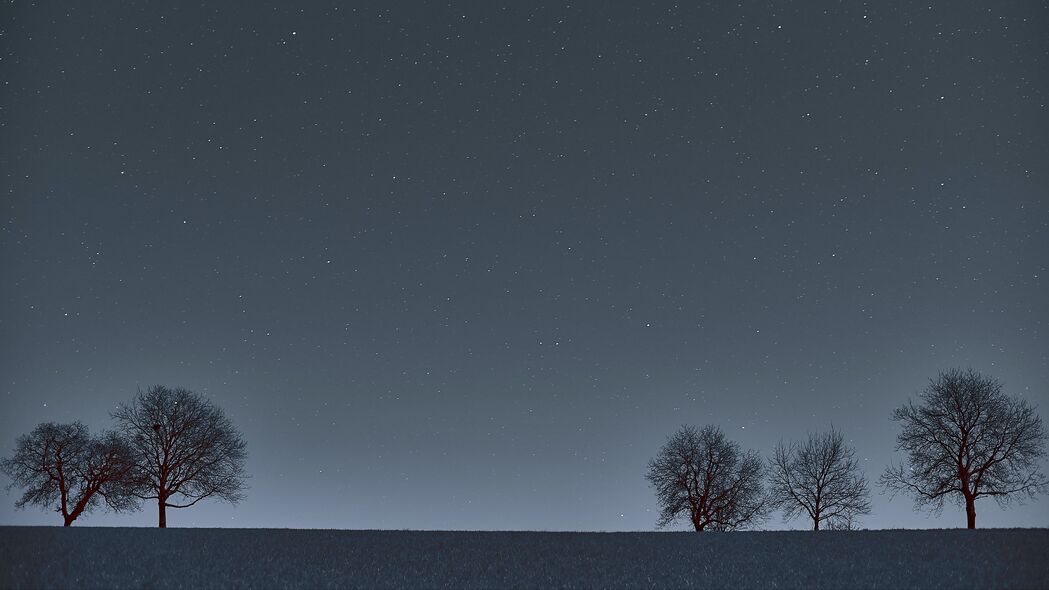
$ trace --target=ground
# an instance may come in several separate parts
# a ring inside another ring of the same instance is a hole
[[[99,528],[71,527],[0,527],[0,588],[161,588],[192,587],[283,588],[544,588],[1041,588],[1049,584],[1049,529],[858,531],[772,531],[719,533],[663,532],[626,533],[366,531],[263,529],[191,529]]]

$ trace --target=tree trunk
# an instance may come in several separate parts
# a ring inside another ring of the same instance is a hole
[[[975,529],[976,516],[975,505],[975,498],[971,497],[965,497],[966,505],[967,527],[969,529]]]
[[[166,528],[166,502],[163,498],[158,500],[159,520],[159,528]]]
[[[71,513],[65,515],[65,526],[70,526],[83,512],[88,504],[88,502],[96,490],[88,489],[82,496],[75,506]]]
[[[813,530],[815,531],[819,531],[820,529],[820,523],[819,519],[814,519],[814,523]]]
[[[701,519],[696,517],[694,517],[691,519],[694,526],[696,532],[702,532],[705,527],[705,523],[703,523]]]

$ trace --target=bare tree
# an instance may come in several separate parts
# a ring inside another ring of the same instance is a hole
[[[120,511],[136,509],[138,501],[131,493],[129,476],[134,467],[131,449],[117,433],[107,432],[98,437],[93,437],[81,422],[69,424],[41,423],[29,434],[19,437],[13,457],[0,460],[0,470],[14,480],[8,488],[17,486],[27,488],[15,505],[20,508],[33,504],[46,508],[54,506],[55,511],[61,514],[67,528],[82,514],[91,511],[102,498],[111,510]]]
[[[238,431],[221,410],[199,394],[186,389],[155,386],[144,392],[140,391],[132,404],[121,406],[113,413],[134,449],[137,463],[136,476],[138,498],[158,501],[159,528],[166,527],[166,508],[187,508],[206,498],[213,497],[234,503],[241,499],[244,488],[246,445]]]
[[[853,449],[846,445],[843,434],[833,428],[826,434],[810,434],[804,443],[779,443],[769,461],[770,481],[770,498],[773,507],[783,510],[784,522],[805,513],[812,521],[814,530],[819,530],[825,521],[831,529],[852,528],[855,516],[870,513],[868,482],[861,472]]]
[[[1047,477],[1038,471],[1039,459],[1044,456],[1046,435],[1041,420],[1025,400],[1004,395],[999,381],[971,370],[952,369],[943,372],[919,394],[919,406],[910,401],[893,412],[893,420],[901,424],[902,430],[897,437],[897,450],[906,451],[909,463],[887,467],[880,484],[894,493],[905,492],[914,495],[916,506],[931,505],[935,511],[941,510],[946,499],[952,499],[965,505],[968,529],[975,528],[975,500],[986,496],[993,497],[1002,507],[1014,498],[1031,497],[1049,488]]]
[[[686,515],[696,530],[732,530],[760,522],[768,515],[762,482],[764,463],[755,451],[743,452],[738,443],[727,440],[719,428],[709,425],[700,430],[686,424],[669,438],[655,458],[650,461],[646,477],[656,491],[661,510],[658,526],[663,527]]]

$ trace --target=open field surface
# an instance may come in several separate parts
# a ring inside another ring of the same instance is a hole
[[[479,587],[644,588],[1044,588],[1049,586],[1049,529],[858,531],[787,531],[712,533],[591,533],[367,531],[259,529],[193,529],[0,527],[0,588],[475,588]]]

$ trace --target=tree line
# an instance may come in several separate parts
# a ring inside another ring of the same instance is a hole
[[[115,512],[139,509],[142,502],[156,501],[159,527],[166,527],[166,509],[189,507],[209,497],[237,503],[245,488],[246,443],[222,410],[200,395],[187,389],[153,386],[111,413],[118,427],[93,436],[81,422],[67,424],[44,423],[18,439],[13,457],[0,460],[0,469],[25,491],[16,506],[38,505],[60,513],[66,526],[102,503]],[[779,442],[768,459],[729,440],[717,426],[684,426],[672,435],[649,463],[646,475],[661,508],[657,526],[663,527],[686,517],[697,531],[742,529],[765,521],[773,510],[781,510],[785,522],[803,516],[817,529],[854,529],[858,517],[871,513],[869,484],[842,432],[833,428],[824,433],[811,433],[803,441]],[[901,426],[896,445],[907,459],[886,469],[878,481],[886,492],[911,494],[916,505],[941,510],[948,500],[964,505],[968,528],[975,528],[975,500],[989,496],[1002,505],[1049,490],[1049,479],[1037,469],[1048,438],[1040,418],[1025,400],[1004,394],[999,381],[970,370],[944,370],[919,393],[917,402],[909,401],[894,411],[891,418]]]
[[[246,443],[223,411],[198,393],[186,389],[155,386],[139,393],[129,404],[120,404],[112,414],[117,428],[93,436],[80,421],[69,424],[43,423],[18,439],[13,456],[0,460],[0,469],[13,480],[11,485],[26,489],[15,505],[20,508],[30,505],[51,508],[62,515],[64,526],[69,526],[82,514],[102,504],[116,512],[136,510],[146,501],[156,501],[159,527],[165,528],[167,508],[187,508],[206,498],[216,498],[231,502],[241,499],[245,486]]]
[[[802,442],[779,443],[765,461],[756,451],[742,449],[713,424],[698,429],[686,424],[673,434],[649,463],[646,478],[654,488],[661,511],[656,525],[662,527],[686,517],[697,531],[741,529],[764,521],[774,509],[781,510],[785,522],[804,515],[814,528],[853,529],[858,516],[870,514],[869,485],[841,431],[811,434]],[[942,372],[920,392],[917,403],[910,400],[893,412],[892,419],[900,425],[896,449],[905,452],[906,460],[886,468],[878,483],[890,494],[906,493],[913,496],[916,507],[930,506],[938,513],[949,500],[965,506],[967,528],[976,528],[975,500],[991,496],[1002,506],[1049,490],[1049,480],[1038,469],[1047,436],[1039,416],[1025,400],[1004,394],[999,381],[970,370],[953,369]]]

